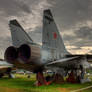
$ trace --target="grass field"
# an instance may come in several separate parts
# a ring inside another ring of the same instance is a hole
[[[33,74],[32,74],[30,79],[29,80],[25,74],[25,76],[23,75],[16,75],[16,78],[14,79],[10,79],[6,77],[1,79],[0,80],[0,92],[72,92],[70,91],[74,90],[86,87],[92,85],[92,82],[88,83],[80,84],[72,84],[68,83],[60,84],[53,84],[46,86],[42,86],[38,87],[34,86],[35,79],[35,75]],[[78,92],[92,92],[92,88],[89,89],[81,91]]]

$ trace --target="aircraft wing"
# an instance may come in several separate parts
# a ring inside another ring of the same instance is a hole
[[[70,57],[62,59],[48,63],[47,66],[48,67],[52,67],[52,66],[56,67],[60,67],[70,69],[74,68],[73,69],[79,66],[79,68],[81,64],[82,65],[86,68],[90,68],[91,67],[89,61],[88,63],[88,58],[87,58],[84,56],[73,56],[75,57]]]
[[[60,63],[61,64],[68,61],[74,60],[80,57],[77,56],[75,57],[66,58],[55,61],[52,62],[47,64],[48,65],[50,65]]]
[[[67,69],[76,68],[78,64],[79,65],[81,63],[80,58],[81,58],[83,57],[76,56],[75,57],[71,57],[62,59],[48,63],[46,66],[47,67],[61,67]],[[84,62],[83,61],[83,63],[84,63]]]

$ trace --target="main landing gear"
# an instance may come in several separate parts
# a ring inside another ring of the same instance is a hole
[[[66,80],[67,82],[74,83],[82,83],[89,82],[89,79],[88,78],[84,78],[85,72],[85,70],[81,64],[79,69],[71,70],[71,72],[69,74],[67,79]]]
[[[52,83],[52,82],[58,84],[64,83],[64,79],[63,76],[62,76],[59,74],[53,74],[52,76],[48,76],[44,77],[43,72],[37,72],[36,77],[37,81],[35,85],[37,86],[48,85]]]
[[[47,85],[51,84],[53,82],[51,81],[47,82],[43,74],[43,72],[37,72],[36,76],[37,82],[36,81],[36,86]]]

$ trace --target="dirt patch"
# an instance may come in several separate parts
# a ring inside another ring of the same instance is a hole
[[[15,88],[2,87],[0,87],[0,92],[23,92],[23,90]]]
[[[69,92],[72,91],[68,88],[58,88],[59,92]]]

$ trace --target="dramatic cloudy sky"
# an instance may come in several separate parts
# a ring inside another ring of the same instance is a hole
[[[0,0],[0,58],[1,56],[3,59],[3,55],[6,48],[12,43],[11,40],[10,33],[8,25],[10,19],[15,19],[15,18],[19,21],[26,31],[36,43],[41,43],[42,35],[42,22],[43,10],[46,9],[50,8],[51,9],[57,25],[60,32],[64,41],[64,43],[69,52],[77,54],[84,53],[92,53],[92,0]]]

